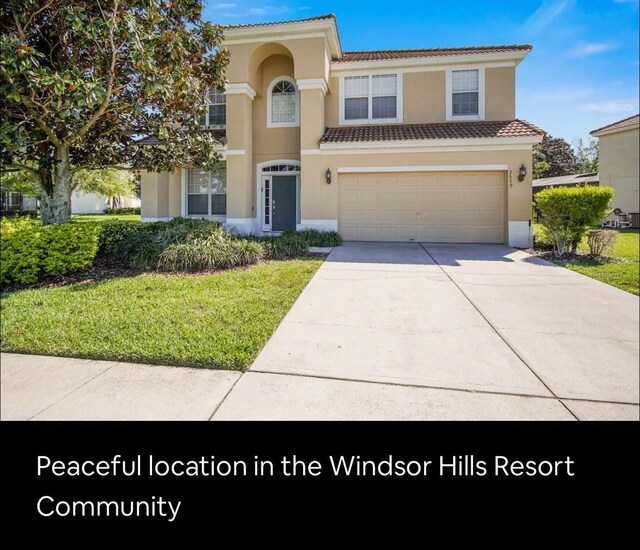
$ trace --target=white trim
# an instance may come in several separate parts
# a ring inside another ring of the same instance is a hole
[[[590,133],[595,137],[599,137],[626,131],[637,130],[640,128],[640,124],[634,124],[636,125],[627,126],[619,128],[601,131]]]
[[[350,75],[341,75],[339,78],[339,125],[345,125],[349,126],[360,125],[376,125],[390,123],[403,123],[403,73],[398,71],[372,71],[357,75],[352,76],[368,76],[368,118],[356,120],[345,119],[345,88],[344,79]],[[371,77],[378,75],[396,75],[396,117],[387,119],[375,119],[372,117],[373,107],[373,99],[372,92],[373,86]]]
[[[452,55],[421,58],[401,59],[394,59],[370,61],[331,62],[331,72],[355,71],[382,70],[386,68],[409,67],[420,67],[456,65],[464,63],[484,64],[505,62],[514,66],[518,64],[528,55],[529,51],[513,51],[509,52],[478,54]]]
[[[428,166],[424,165],[420,166],[391,166],[377,167],[373,166],[361,167],[337,167],[337,173],[373,173],[406,172],[428,172],[435,171],[439,172],[446,171],[503,171],[508,169],[508,165],[504,164],[489,164],[485,165],[434,165]]]
[[[227,150],[226,152],[226,156],[240,156],[245,155],[245,150],[243,149],[240,149],[236,150]]]
[[[328,90],[327,81],[323,78],[307,78],[305,79],[297,79],[296,82],[298,90],[307,90],[318,89],[322,91],[325,96]]]
[[[272,80],[267,88],[267,93],[266,97],[267,103],[267,128],[300,127],[300,93],[297,87],[295,79],[291,77],[282,75],[277,77]],[[276,123],[272,122],[272,90],[275,85],[283,81],[291,83],[295,89],[295,118],[294,122]]]
[[[172,220],[174,218],[170,217],[141,217],[141,221],[144,222],[167,222]]]
[[[513,247],[522,248],[528,248],[532,246],[533,238],[533,224],[529,221],[508,221],[508,245]]]
[[[338,231],[338,221],[335,219],[301,219],[299,223],[296,228],[297,230],[314,229],[322,231]]]
[[[396,65],[390,65],[389,67],[393,72],[402,73],[442,72],[450,68],[455,70],[463,69],[469,65],[440,65],[399,67]],[[336,78],[343,76],[362,76],[372,74],[388,74],[390,70],[385,70],[381,68],[370,69],[361,69],[337,70],[332,68],[332,72],[340,73],[331,75]],[[511,61],[506,61],[502,62],[490,62],[474,65],[470,68],[476,68],[480,65],[486,69],[493,68],[515,67],[515,62]]]
[[[405,149],[409,151],[415,151],[422,148],[427,152],[432,151],[438,147],[444,147],[448,150],[468,146],[476,148],[485,148],[498,145],[509,146],[505,149],[513,148],[510,146],[522,145],[531,146],[542,141],[542,136],[527,136],[522,137],[480,138],[444,139],[405,140],[387,141],[353,142],[320,143],[320,148],[323,152],[328,151],[354,152],[360,150],[383,152],[390,149]]]
[[[254,226],[255,222],[254,218],[226,218],[226,221],[223,222],[225,226],[232,227],[237,233],[242,234],[250,234],[254,233]]]
[[[253,101],[256,96],[256,92],[254,88],[247,82],[243,82],[241,83],[232,83],[228,84],[225,93],[227,95],[245,94]]]
[[[301,156],[302,155],[318,155],[322,154],[322,151],[319,149],[304,149],[300,151]]]
[[[299,167],[302,166],[300,160],[290,159],[277,159],[256,163],[256,190],[257,204],[255,210],[255,219],[254,224],[258,233],[271,231],[271,224],[264,224],[264,197],[263,176],[276,175],[293,175],[297,176],[297,184],[296,189],[297,193],[296,200],[296,220],[300,219],[301,213],[300,197],[301,191],[300,170],[288,172],[268,172],[263,174],[263,168],[270,166],[282,164],[288,164],[295,165]]]
[[[448,67],[446,70],[446,121],[452,121],[481,120],[485,120],[485,67],[477,65],[475,66],[464,66],[452,68]],[[456,116],[452,115],[452,72],[460,70],[478,70],[478,115]]]

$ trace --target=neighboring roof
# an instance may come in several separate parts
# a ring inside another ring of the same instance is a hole
[[[599,183],[599,173],[586,173],[584,174],[568,175],[555,177],[551,177],[536,179],[532,181],[532,187],[542,187],[556,185],[569,185],[590,184]]]
[[[212,134],[215,139],[219,142],[224,145],[226,144],[226,129],[217,129],[215,130],[203,130],[206,132]],[[155,136],[149,136],[139,140],[138,143],[146,145],[159,145],[163,144],[163,140],[161,140]]]
[[[338,60],[333,63],[368,61],[374,61],[413,58],[420,58],[439,57],[463,55],[496,53],[524,51],[528,52],[532,49],[532,45],[507,45],[503,46],[484,46],[440,48],[416,49],[390,50],[355,51],[343,52],[343,56]]]
[[[597,129],[590,132],[591,135],[597,135],[601,133],[627,129],[635,126],[639,126],[640,122],[640,114],[632,116]]]
[[[336,20],[336,16],[333,14],[326,14],[303,19],[291,20],[276,22],[250,23],[231,25],[222,25],[222,29],[232,29],[252,27],[257,27],[298,23],[318,21],[331,19]]]
[[[508,121],[477,121],[413,124],[393,124],[377,126],[365,125],[327,128],[319,143],[398,141],[411,140],[446,139],[493,138],[542,136],[545,132],[531,123],[521,120],[512,120]]]

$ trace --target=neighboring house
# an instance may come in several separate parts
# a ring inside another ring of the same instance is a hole
[[[18,192],[0,189],[0,214],[35,213],[37,209],[37,201],[34,197]]]
[[[110,205],[110,200],[105,196],[94,193],[85,193],[81,191],[74,191],[71,198],[71,206],[72,214],[80,214],[101,213],[105,212]],[[36,213],[38,208],[38,201],[35,197],[16,192],[2,190],[0,196],[0,212],[5,213]],[[118,207],[123,208],[133,208],[140,207],[141,202],[139,198],[122,196],[118,198]]]
[[[599,138],[599,172],[601,185],[613,187],[616,191],[612,203],[612,207],[617,208],[628,214],[635,214],[640,212],[639,197],[639,179],[640,115],[636,115],[592,131],[591,135]]]
[[[555,187],[559,186],[568,187],[574,187],[586,185],[597,186],[599,185],[599,173],[585,173],[583,174],[569,175],[536,179],[532,181],[532,191],[534,195],[540,191],[549,187]]]
[[[265,233],[306,228],[340,231],[346,240],[506,243],[524,248],[532,243],[531,212],[532,145],[541,141],[544,132],[532,124],[515,118],[515,70],[532,48],[528,45],[347,52],[341,46],[335,16],[327,15],[298,21],[225,27],[225,46],[231,54],[226,94],[212,93],[204,126],[218,137],[224,167],[216,174],[204,173],[196,167],[177,167],[173,173],[142,173],[142,220],[150,221],[189,216],[219,220],[243,233]]]

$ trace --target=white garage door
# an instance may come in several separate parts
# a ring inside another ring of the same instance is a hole
[[[376,241],[406,241],[472,243],[503,243],[505,239],[505,199],[506,189],[503,172],[431,172],[427,173],[357,173],[341,174],[339,180],[339,229],[345,240]]]

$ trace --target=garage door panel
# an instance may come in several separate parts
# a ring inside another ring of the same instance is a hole
[[[402,173],[368,174],[344,174],[339,179],[339,228],[346,240],[450,242],[475,242],[504,243],[505,209],[505,186],[503,174],[475,172],[453,173],[445,172],[422,174]]]

